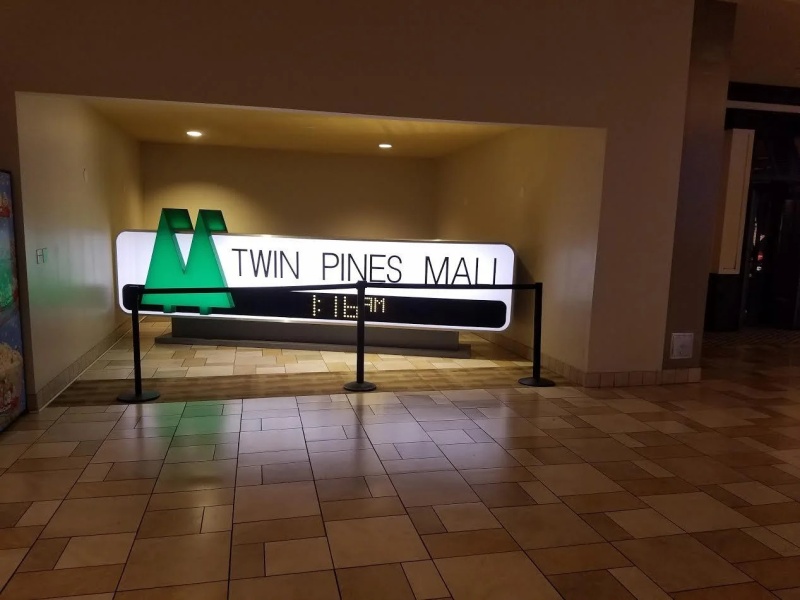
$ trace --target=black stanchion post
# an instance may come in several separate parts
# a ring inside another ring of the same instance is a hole
[[[118,400],[125,403],[138,403],[145,402],[157,399],[161,395],[156,391],[143,391],[142,387],[141,366],[140,338],[139,323],[139,308],[141,300],[143,294],[144,286],[136,285],[126,285],[123,289],[123,294],[126,305],[130,304],[131,308],[132,322],[133,350],[134,376],[134,393],[127,392],[119,395]]]
[[[520,384],[533,387],[551,387],[556,384],[551,380],[541,377],[541,341],[542,319],[542,283],[537,282],[534,288],[534,308],[533,331],[533,354],[532,358],[533,366],[532,377],[527,377],[519,379]]]
[[[366,392],[376,390],[376,384],[364,380],[365,342],[365,317],[366,313],[365,304],[366,281],[361,281],[356,284],[358,309],[357,316],[357,376],[356,381],[345,383],[344,390],[355,392]]]

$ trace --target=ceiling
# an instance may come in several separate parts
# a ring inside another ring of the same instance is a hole
[[[738,5],[732,55],[731,81],[795,87],[800,87],[800,0],[739,0]]]
[[[185,143],[317,152],[418,157],[439,157],[512,130],[513,126],[381,118],[226,106],[104,98],[85,98],[87,103],[135,139],[150,142]],[[190,130],[202,131],[203,137],[190,139],[185,132]],[[379,143],[392,143],[392,150],[378,149]]]

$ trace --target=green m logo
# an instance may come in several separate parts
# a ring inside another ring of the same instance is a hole
[[[222,212],[218,210],[199,210],[196,229],[193,229],[188,209],[163,209],[161,215],[144,289],[173,288],[210,288],[227,286],[211,235],[227,232]],[[200,314],[207,315],[215,308],[233,308],[233,301],[229,293],[145,294],[141,304],[161,305],[166,313],[175,312],[177,307],[198,307]],[[177,240],[177,233],[193,233],[188,259],[185,264]]]

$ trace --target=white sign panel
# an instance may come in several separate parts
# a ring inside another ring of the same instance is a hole
[[[244,289],[286,286],[354,283],[363,280],[374,283],[429,284],[512,284],[514,280],[514,252],[508,245],[499,244],[435,242],[332,240],[253,235],[214,234],[210,236],[224,282],[216,284],[233,288],[229,304],[216,304],[205,310],[198,308],[199,303],[188,294],[175,298],[145,294],[142,309],[143,314],[169,314],[179,316],[194,316],[206,312],[214,317],[293,321],[354,322],[359,310],[354,289],[311,292],[284,292],[276,290],[269,294]],[[367,323],[445,329],[504,330],[510,322],[512,290],[368,289],[365,306]],[[121,289],[127,284],[146,284],[152,287],[191,287],[213,287],[204,276],[216,268],[211,260],[202,265],[202,249],[194,250],[192,233],[177,233],[175,237],[186,278],[179,272],[155,285],[148,272],[163,266],[153,259],[157,232],[127,230],[117,237],[117,269],[120,305],[125,311]],[[187,275],[192,268],[194,280]]]

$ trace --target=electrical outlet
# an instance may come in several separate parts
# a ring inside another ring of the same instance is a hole
[[[46,263],[47,257],[47,248],[36,249],[36,264],[42,264]]]
[[[694,333],[673,333],[671,340],[670,359],[691,359],[693,355]]]

